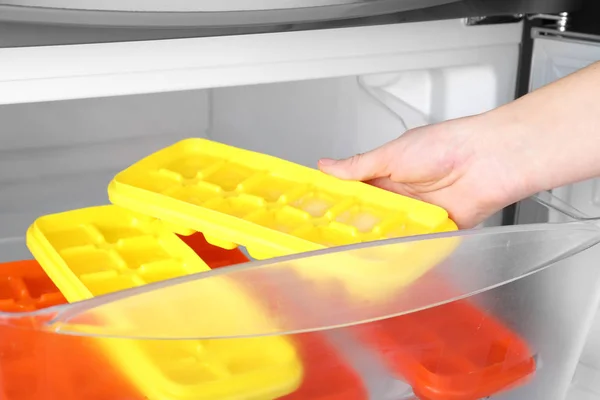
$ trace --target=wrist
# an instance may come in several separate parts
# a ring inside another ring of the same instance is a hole
[[[513,174],[521,175],[513,191],[523,197],[542,191],[551,189],[600,176],[600,134],[600,105],[597,94],[600,87],[600,62],[530,93],[515,101],[490,112],[484,117],[498,136],[504,136],[503,147],[514,154],[503,155],[515,165]]]
[[[482,180],[488,179],[493,188],[489,188],[483,193],[489,193],[488,198],[482,200],[489,203],[491,207],[502,208],[528,197],[536,193],[553,187],[552,178],[550,172],[537,144],[539,131],[525,120],[508,108],[500,108],[474,117],[480,133],[477,138],[477,146],[478,162],[482,171],[488,171]]]

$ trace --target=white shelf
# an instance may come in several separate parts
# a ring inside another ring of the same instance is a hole
[[[0,104],[32,102],[172,91],[343,76],[477,63],[485,52],[496,52],[499,46],[516,46],[520,42],[522,26],[517,24],[468,27],[458,20],[312,31],[219,37],[80,45],[35,47],[0,49]]]

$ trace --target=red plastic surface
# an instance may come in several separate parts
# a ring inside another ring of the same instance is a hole
[[[229,250],[208,244],[202,233],[198,232],[188,236],[177,235],[181,239],[200,256],[207,265],[212,269],[248,262],[250,260],[237,248]]]
[[[26,260],[0,264],[0,311],[5,312],[23,312],[39,310],[53,306],[66,303],[65,299],[56,287],[43,271],[37,262],[32,260]]]
[[[96,348],[98,344],[93,339],[55,334],[35,329],[41,321],[32,317],[10,318],[0,316],[0,400],[140,400],[144,398],[135,393],[119,376]],[[35,260],[0,264],[0,312],[9,313],[23,311],[35,311],[67,302]]]
[[[368,397],[359,375],[352,369],[322,333],[315,332],[294,335],[290,337],[294,342],[303,362],[304,374],[301,386],[294,392],[281,398],[283,400],[366,400]],[[248,262],[249,260],[239,249],[227,250],[209,244],[201,233],[196,233],[188,237],[180,236],[212,269]],[[276,286],[266,286],[261,288],[246,288],[249,290],[259,293],[261,298],[266,298],[268,304],[268,293],[274,293]],[[292,308],[291,302],[287,305]]]
[[[518,336],[497,320],[481,311],[465,299],[410,314],[355,327],[360,338],[378,351],[389,367],[412,386],[415,393],[421,400],[477,400],[511,388],[525,382],[528,377],[532,376],[536,368],[535,361],[526,343]]]

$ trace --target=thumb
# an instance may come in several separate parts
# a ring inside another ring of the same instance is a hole
[[[389,169],[390,153],[388,144],[363,154],[358,154],[349,158],[340,160],[326,159],[319,160],[319,169],[323,172],[341,179],[363,181],[389,175]]]

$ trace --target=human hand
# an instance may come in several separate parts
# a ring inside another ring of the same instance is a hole
[[[324,172],[343,179],[364,181],[378,187],[443,207],[460,228],[471,228],[504,207],[533,193],[522,168],[524,144],[515,138],[497,132],[490,128],[493,117],[479,115],[414,129],[377,149],[342,160],[321,159],[318,167]]]

